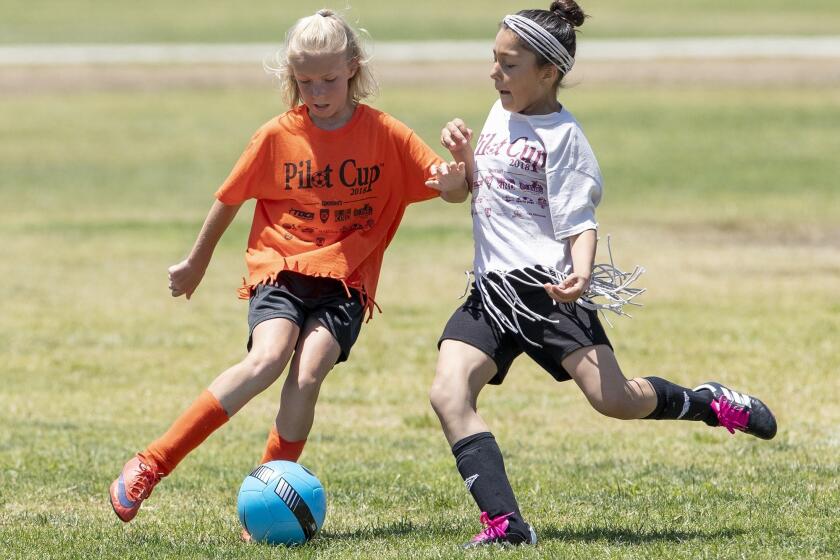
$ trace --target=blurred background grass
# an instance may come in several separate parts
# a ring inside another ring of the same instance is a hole
[[[0,43],[179,42],[282,42],[285,31],[296,20],[326,6],[341,11],[353,24],[367,29],[375,40],[486,39],[504,14],[526,8],[547,8],[551,2],[535,3],[494,0],[463,0],[457,3],[397,1],[384,3],[373,0],[326,2],[307,0],[288,2],[261,0],[238,3],[219,0],[170,2],[163,0],[103,2],[88,0],[30,2],[25,0],[5,0],[0,6]],[[741,0],[734,2],[723,0],[592,0],[581,5],[592,17],[583,28],[583,37],[659,37],[725,35],[809,35],[836,34],[840,28],[840,4],[833,0]]]
[[[108,89],[110,67],[96,67],[92,80],[64,92],[34,69],[32,90],[1,87],[9,69],[0,67],[0,445],[0,549],[5,558],[254,558],[280,554],[296,558],[449,558],[477,528],[477,511],[465,491],[426,398],[436,359],[435,342],[461,291],[472,253],[469,207],[432,201],[410,208],[386,258],[378,300],[385,312],[366,325],[350,361],[333,371],[323,388],[311,441],[301,460],[323,479],[331,500],[323,536],[309,547],[279,551],[239,545],[234,503],[236,487],[256,461],[278,401],[279,387],[260,396],[182,464],[129,527],[117,522],[105,500],[106,487],[126,458],[159,434],[217,372],[244,354],[246,304],[236,299],[251,208],[245,207],[221,242],[201,289],[190,303],[168,297],[165,269],[188,252],[216,190],[257,126],[284,110],[272,86],[211,80],[193,88],[165,81],[154,66],[133,69],[155,83],[154,90]],[[485,391],[481,410],[501,442],[514,486],[543,543],[536,549],[508,551],[510,558],[837,558],[838,542],[840,349],[840,188],[840,83],[777,83],[688,83],[663,72],[652,82],[623,81],[620,72],[612,81],[583,81],[561,92],[561,99],[582,123],[604,171],[607,191],[599,211],[602,235],[611,234],[618,265],[645,264],[646,307],[608,332],[627,375],[662,375],[688,385],[714,378],[762,396],[779,416],[780,434],[769,443],[685,423],[621,422],[597,416],[572,384],[556,384],[527,360],[519,360],[505,385]],[[292,19],[310,13],[316,5],[199,3],[96,4],[77,2],[0,5],[0,41],[277,41]],[[594,15],[583,36],[786,33],[837,33],[835,2],[605,2],[583,4]],[[442,123],[457,114],[479,129],[495,93],[484,78],[439,79],[433,66],[401,68],[405,81],[383,75],[383,93],[371,103],[405,121],[433,146]],[[491,37],[498,17],[525,4],[467,2],[454,21],[444,3],[381,5],[358,1],[352,8],[376,39]],[[777,72],[791,71],[797,62],[786,61]]]

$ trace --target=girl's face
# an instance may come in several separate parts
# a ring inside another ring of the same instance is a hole
[[[355,74],[358,67],[356,63],[348,61],[346,53],[326,53],[318,54],[304,53],[291,59],[290,64],[301,95],[301,99],[308,109],[310,117],[319,128],[332,129],[340,127],[350,119],[354,110],[354,105],[349,95],[349,81]]]
[[[536,55],[523,47],[518,38],[510,29],[502,28],[497,35],[494,48],[494,62],[490,76],[494,81],[496,89],[499,93],[502,105],[505,110],[529,115],[547,114],[558,110],[554,82],[558,76],[556,67],[550,65],[538,66]]]

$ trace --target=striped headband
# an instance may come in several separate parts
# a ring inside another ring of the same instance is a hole
[[[575,61],[563,45],[549,32],[531,19],[518,15],[506,15],[503,22],[537,52],[558,68],[565,75],[570,71]]]

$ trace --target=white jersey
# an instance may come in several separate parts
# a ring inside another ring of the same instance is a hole
[[[595,209],[601,199],[602,181],[599,166],[588,142],[575,118],[566,110],[546,115],[529,116],[505,111],[497,100],[489,114],[476,145],[472,198],[473,227],[475,246],[474,272],[477,276],[491,270],[505,271],[543,265],[568,274],[572,269],[568,238],[589,229],[597,229]]]

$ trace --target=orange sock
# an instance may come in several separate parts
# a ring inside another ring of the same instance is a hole
[[[262,464],[274,460],[284,460],[297,462],[302,452],[307,439],[292,442],[284,440],[278,433],[276,426],[273,426],[268,436],[263,456],[260,462]]]
[[[201,444],[209,435],[228,421],[229,417],[218,400],[209,390],[205,390],[171,426],[168,431],[159,438],[151,443],[141,455],[155,464],[162,475],[168,475],[186,455]]]

